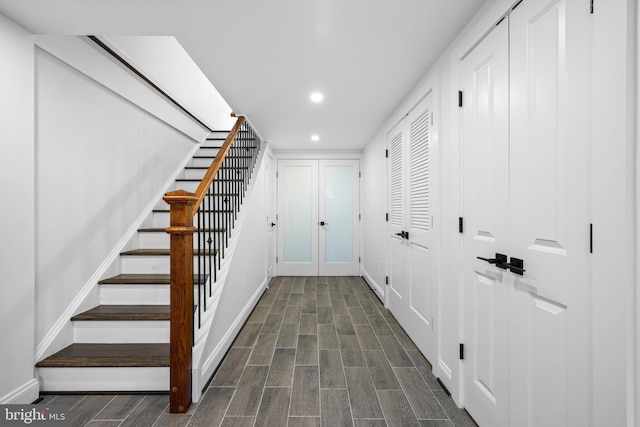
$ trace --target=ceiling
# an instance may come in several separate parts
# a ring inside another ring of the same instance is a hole
[[[0,12],[37,34],[76,35],[173,35],[178,40],[233,109],[246,116],[275,150],[361,150],[375,134],[387,118],[415,86],[470,19],[486,0],[180,0],[0,0]],[[324,100],[316,105],[308,99],[313,91],[323,92]],[[319,142],[310,141],[313,134],[319,135]]]

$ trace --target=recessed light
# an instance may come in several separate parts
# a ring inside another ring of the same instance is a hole
[[[311,94],[310,98],[312,102],[318,103],[322,101],[323,99],[323,94],[319,92],[315,92]]]
[[[319,139],[320,139],[318,135],[312,135],[311,138],[311,140],[315,142],[319,141]]]

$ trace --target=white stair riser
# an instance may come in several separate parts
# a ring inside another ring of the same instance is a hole
[[[74,343],[169,343],[169,320],[165,321],[74,321]]]
[[[167,233],[159,232],[143,232],[138,234],[139,248],[145,248],[152,249],[161,248],[168,249],[170,246],[170,237]],[[193,241],[193,247],[198,249],[198,243],[197,236],[198,235],[194,234]],[[219,233],[211,233],[211,238],[215,240]],[[209,237],[208,233],[205,238]],[[206,243],[202,245],[206,247]]]
[[[169,286],[165,284],[143,285],[124,285],[120,284],[118,285],[100,285],[100,303],[103,305],[170,305],[170,291]]]
[[[195,193],[196,190],[199,184],[199,181],[177,181],[173,183],[174,190],[184,190],[190,192]]]
[[[202,146],[195,152],[194,156],[216,156],[217,154],[220,150],[218,147],[206,146]]]
[[[183,173],[182,174],[182,178],[191,179],[199,179],[201,180],[204,176],[207,170],[205,169],[185,169]]]
[[[191,158],[189,166],[203,167],[207,167],[208,168],[211,164],[213,160],[212,158],[193,158],[192,160]]]
[[[164,228],[169,227],[170,218],[169,217],[169,212],[154,212],[153,215],[152,226],[155,228]],[[210,223],[208,216],[204,220],[202,227],[209,227]],[[212,221],[214,227],[219,227],[222,225],[215,222],[221,220],[219,219],[216,220]],[[196,227],[198,226],[197,219],[194,219],[193,223]]]
[[[121,268],[122,274],[170,274],[170,263],[169,256],[121,256]],[[197,266],[197,257],[194,256],[194,266]]]
[[[38,374],[40,379],[41,391],[53,392],[76,391],[169,391],[169,367],[144,367],[106,368],[57,368],[38,368]]]
[[[170,274],[169,256],[121,256],[121,270],[122,274]]]

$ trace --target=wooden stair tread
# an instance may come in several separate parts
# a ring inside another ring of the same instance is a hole
[[[217,210],[205,210],[205,212],[224,213],[229,213],[233,212],[233,211],[229,209],[223,210],[219,209]],[[171,211],[168,209],[156,209],[152,211],[155,213],[168,213]]]
[[[169,367],[169,344],[160,343],[140,344],[80,344],[76,343],[69,346],[49,357],[37,363],[35,367],[155,367]]]
[[[156,285],[154,284],[166,285],[170,284],[170,274],[121,274],[100,281],[99,284],[108,285]],[[198,281],[198,275],[194,275],[194,282]],[[205,278],[208,276],[202,276]]]
[[[141,229],[138,229],[138,232],[149,233],[166,233],[166,228],[145,228]],[[227,230],[223,228],[219,228],[213,229],[207,228],[200,231],[209,232],[220,233],[225,231]]]
[[[121,274],[116,276],[115,276],[99,281],[99,284],[170,284],[170,274]]]
[[[122,256],[170,256],[170,249],[160,248],[144,248],[142,249],[138,249],[126,251],[119,254]],[[208,250],[193,250],[194,255],[207,255],[209,254],[216,255],[218,251],[216,249],[212,252]]]
[[[73,321],[108,321],[143,320],[170,320],[170,305],[101,305],[74,316],[70,319]]]

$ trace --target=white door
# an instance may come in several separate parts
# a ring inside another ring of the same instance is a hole
[[[534,1],[526,0],[511,13],[510,55],[511,119],[510,152],[511,187],[510,198],[510,256],[523,260],[525,272],[521,275],[510,273],[515,286],[511,318],[512,426],[583,426],[589,424],[590,353],[588,327],[590,318],[588,266],[589,240],[587,159],[589,139],[584,121],[588,114],[588,80],[584,72],[588,67],[585,45],[587,12],[583,2],[556,0]],[[573,13],[567,14],[567,7],[574,7]]]
[[[318,274],[318,160],[278,160],[278,275],[283,276],[312,276]]]
[[[404,120],[394,127],[388,135],[388,145],[390,149],[389,175],[390,179],[390,217],[389,224],[390,276],[388,298],[388,307],[417,346],[428,359],[432,361],[434,347],[433,310],[435,305],[437,278],[434,246],[436,241],[433,226],[433,174],[431,160],[433,149],[432,133],[433,119],[432,95],[430,92],[418,105],[413,108]]]
[[[275,267],[275,252],[276,248],[275,241],[275,228],[277,224],[274,209],[274,194],[273,190],[275,182],[275,177],[273,161],[272,157],[267,154],[267,158],[265,162],[266,170],[265,188],[266,218],[266,231],[267,235],[266,250],[267,256],[266,262],[267,280],[269,280],[276,274]]]
[[[580,426],[589,424],[589,399],[592,376],[589,367],[589,290],[588,151],[585,119],[588,115],[588,80],[582,71],[588,68],[586,12],[577,10],[584,4],[576,0],[525,0],[463,60],[463,88],[464,212],[466,223],[464,242],[465,320],[464,405],[480,426]],[[494,253],[504,254],[508,259],[495,261]],[[568,15],[567,6],[576,8]]]
[[[359,184],[359,160],[319,160],[319,217],[320,221],[319,236],[319,276],[354,276],[359,275]]]
[[[465,318],[464,406],[480,426],[508,426],[509,383],[509,291],[506,273],[495,266],[495,261],[486,261],[479,259],[495,260],[497,254],[508,254],[509,193],[508,50],[508,22],[505,18],[462,62],[463,109],[462,114],[463,185],[464,220],[464,266],[463,270]]]
[[[294,276],[339,275],[358,275],[360,271],[359,242],[359,160],[278,160],[278,274]]]

